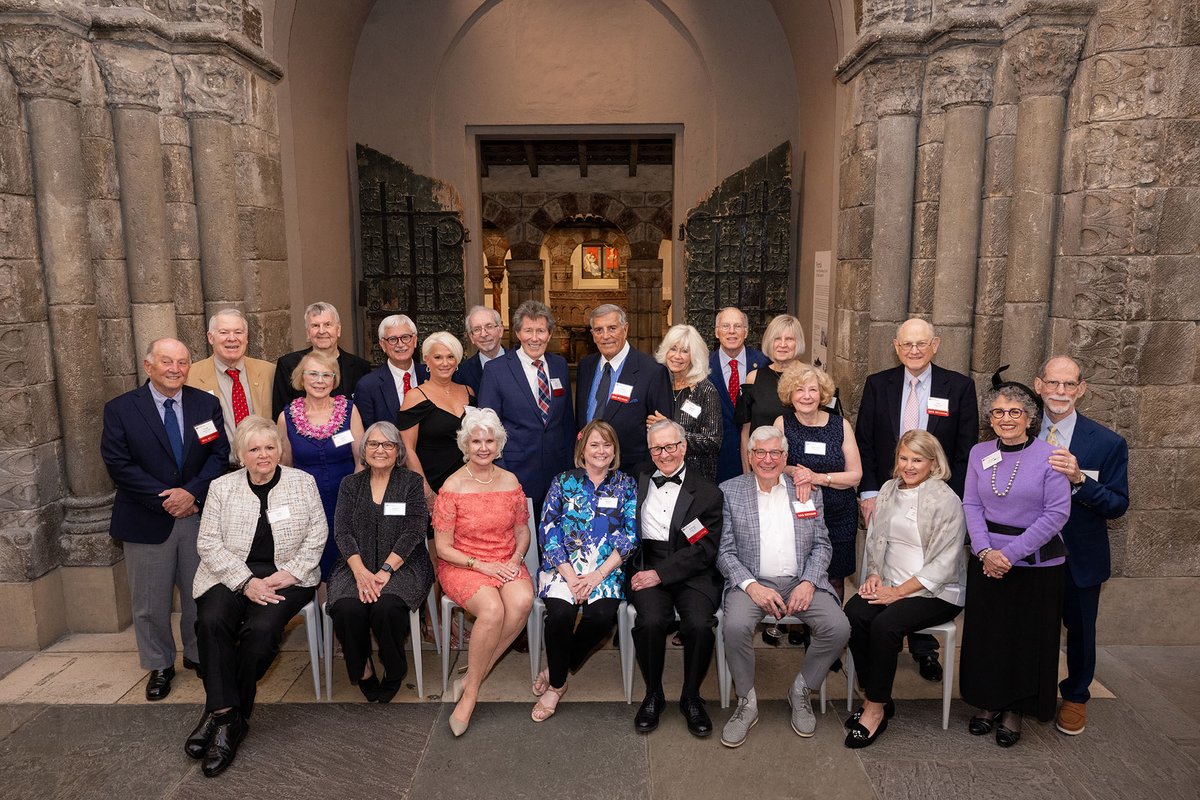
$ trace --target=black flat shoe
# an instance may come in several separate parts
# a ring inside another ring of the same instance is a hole
[[[373,674],[369,677],[360,679],[357,684],[364,697],[370,702],[377,702],[380,690],[380,684],[376,676]]]
[[[233,763],[239,746],[248,732],[248,725],[239,712],[235,710],[219,716],[213,738],[205,754],[202,764],[202,773],[209,778],[219,775]]]
[[[146,699],[150,701],[158,701],[167,697],[171,689],[171,682],[175,675],[175,670],[173,666],[162,670],[151,670],[145,693]]]
[[[986,711],[972,717],[969,721],[968,728],[970,734],[978,736],[986,735],[992,731],[995,725],[996,718],[999,716],[999,712],[990,712]]]
[[[680,701],[680,708],[686,720],[688,729],[691,734],[699,738],[706,738],[711,735],[713,729],[711,720],[705,709],[705,701],[700,698],[689,698]]]
[[[921,677],[930,682],[941,682],[943,678],[943,669],[936,654],[921,656],[917,660]]]
[[[844,727],[849,731],[854,723],[858,723],[863,713],[863,708],[861,707],[851,714],[844,723]],[[893,700],[889,700],[884,706],[884,711],[885,719],[890,720],[895,714],[896,708]]]
[[[188,669],[196,673],[197,677],[203,680],[204,675],[198,663],[185,657],[183,660],[183,666]]]
[[[645,697],[636,714],[634,720],[635,730],[639,733],[646,734],[652,732],[658,727],[659,719],[665,707],[665,698],[660,695],[649,694]]]
[[[1021,729],[1022,715],[1006,711],[996,728],[995,738],[998,745],[1005,748],[1010,747],[1018,742],[1021,736]]]
[[[853,749],[861,749],[869,746],[875,742],[883,732],[887,729],[888,723],[886,715],[874,733],[872,734],[862,725],[855,721],[851,726],[844,741],[845,747]]]
[[[390,703],[401,687],[403,682],[403,675],[398,679],[394,680],[387,678],[380,682],[375,702],[382,704]]]
[[[188,757],[198,760],[203,758],[214,736],[217,727],[216,716],[210,712],[206,712],[199,723],[189,735],[185,742],[185,752]]]
[[[797,646],[802,646],[806,651],[809,647],[811,642],[811,635],[807,625],[796,625],[789,627],[788,634],[788,641],[790,645]]]

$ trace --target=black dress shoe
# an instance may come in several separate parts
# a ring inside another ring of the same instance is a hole
[[[988,734],[993,730],[996,718],[999,716],[999,712],[984,711],[969,720],[968,731],[973,735],[980,736]]]
[[[805,623],[804,625],[795,625],[789,626],[788,633],[788,641],[790,645],[797,646],[802,646],[807,651],[811,642],[811,634],[808,627]]]
[[[635,716],[634,722],[636,732],[645,734],[652,732],[658,727],[659,719],[665,707],[665,699],[662,695],[648,694],[641,704]]]
[[[211,743],[217,727],[216,715],[211,712],[206,712],[198,724],[185,741],[185,754],[191,758],[197,760],[202,759]]]
[[[700,698],[687,698],[680,701],[680,708],[686,720],[689,732],[696,737],[705,738],[711,735],[713,727],[711,720],[705,709],[705,701]]]
[[[919,674],[926,680],[932,682],[941,682],[943,678],[943,669],[936,654],[921,656],[917,659],[919,667]]]
[[[202,762],[202,772],[207,777],[216,777],[233,763],[238,748],[248,731],[248,725],[239,712],[235,710],[219,715],[213,737]]]
[[[850,728],[844,741],[845,747],[853,749],[859,749],[867,747],[874,743],[883,732],[887,729],[888,721],[886,715],[880,723],[874,734],[869,733],[867,729],[858,722],[854,722]]]
[[[145,693],[146,699],[150,701],[157,701],[165,698],[170,694],[172,680],[175,676],[175,670],[173,666],[162,670],[151,670]]]
[[[858,722],[863,714],[863,708],[861,707],[850,715],[844,723],[844,727],[849,730],[853,724]],[[895,714],[896,708],[893,700],[889,700],[884,706],[884,711],[885,719],[890,720]]]
[[[762,640],[764,643],[774,647],[779,647],[783,639],[783,633],[779,628],[772,626],[763,629],[762,636]]]
[[[200,664],[185,657],[183,660],[183,666],[187,669],[191,670],[196,673],[197,677],[203,680],[204,676],[200,666]]]

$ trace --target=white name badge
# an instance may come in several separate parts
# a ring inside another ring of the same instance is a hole
[[[331,438],[335,447],[341,447],[353,443],[353,434],[349,429],[336,434]]]
[[[833,397],[830,401],[825,407],[831,410],[836,410],[838,403],[838,397]]]
[[[927,414],[937,416],[949,416],[949,403],[948,398],[939,398],[930,396],[927,405]]]
[[[464,406],[464,415],[467,413],[478,410],[477,407],[468,404]]]
[[[406,515],[406,502],[384,502],[384,516],[402,516]]]
[[[267,515],[269,523],[274,524],[285,520],[290,519],[290,508],[286,505],[273,508],[268,508]]]
[[[619,382],[615,384],[610,395],[610,399],[624,403],[628,403],[632,396],[633,386],[629,384]]]
[[[562,390],[563,388],[561,379],[557,378],[550,378],[550,385],[552,390]]]
[[[614,509],[618,507],[618,500],[614,497],[600,497],[598,500],[598,504],[599,508]]]
[[[826,443],[822,442],[805,441],[804,446],[804,453],[807,455],[816,455],[825,456],[827,451]]]
[[[700,406],[689,399],[683,403],[681,407],[681,410],[693,418],[698,418],[698,417],[702,410]]]
[[[792,505],[793,511],[796,517],[801,519],[808,518],[815,518],[817,514],[814,501],[812,499],[803,502],[799,501],[792,501]]]
[[[915,506],[914,507],[910,507],[908,511],[905,516],[906,519],[915,522],[917,518],[917,510]]]
[[[1081,470],[1082,474],[1090,478],[1095,481],[1099,482],[1099,470]]]
[[[694,543],[709,533],[708,529],[697,519],[695,519],[687,525],[681,530],[690,543]]]
[[[984,469],[988,469],[1000,463],[1003,456],[1001,451],[997,450],[981,459],[981,464]]]
[[[218,432],[213,422],[210,420],[194,426],[194,429],[200,442],[205,444],[218,438]]]

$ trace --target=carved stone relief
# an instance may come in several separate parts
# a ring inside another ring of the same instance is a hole
[[[53,29],[35,29],[13,26],[0,30],[0,37],[9,67],[22,95],[79,102],[83,57],[80,40],[62,31]]]
[[[1010,42],[1011,64],[1018,93],[1022,97],[1053,95],[1065,95],[1075,74],[1084,37],[1083,31],[1039,28],[1019,32]]]
[[[244,116],[245,106],[246,78],[245,71],[227,59],[217,56],[194,55],[174,58],[175,66],[182,79],[184,108],[185,115],[215,116],[234,121],[240,120]]]
[[[932,108],[945,109],[960,105],[987,104],[991,99],[994,79],[995,57],[990,48],[954,48],[937,56],[930,61],[926,71],[929,96],[926,101]]]
[[[913,59],[880,62],[868,68],[869,79],[875,108],[877,116],[914,115],[920,110],[923,62]]]

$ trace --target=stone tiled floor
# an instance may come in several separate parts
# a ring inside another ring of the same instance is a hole
[[[202,688],[191,672],[182,671],[167,702],[148,704],[130,633],[68,637],[41,653],[0,653],[0,798],[148,798],[236,797],[308,798],[351,793],[413,798],[809,798],[828,800],[870,798],[1078,798],[1082,800],[1200,798],[1200,679],[1195,668],[1200,647],[1103,647],[1087,732],[1065,738],[1048,725],[1028,724],[1020,745],[1008,751],[964,731],[970,709],[955,699],[948,732],[940,729],[940,686],[923,682],[905,657],[898,678],[899,713],[877,745],[860,752],[842,747],[846,681],[839,673],[828,684],[830,704],[813,739],[801,740],[789,730],[783,693],[801,657],[799,649],[759,650],[760,721],[744,747],[733,750],[688,736],[681,716],[671,707],[656,733],[641,737],[632,730],[633,706],[622,702],[618,653],[606,648],[575,678],[558,714],[542,726],[529,721],[528,658],[510,653],[484,687],[483,700],[464,739],[454,740],[445,724],[451,706],[440,701],[440,662],[431,649],[423,655],[427,699],[421,703],[411,685],[388,707],[366,706],[346,679],[343,662],[335,662],[334,703],[315,702],[302,629],[291,629],[282,656],[262,683],[251,732],[232,770],[214,781],[205,780],[180,746],[199,713]],[[710,674],[707,696],[718,727],[730,714],[718,704],[714,674]],[[668,657],[667,686],[678,686],[681,659],[677,651]]]

